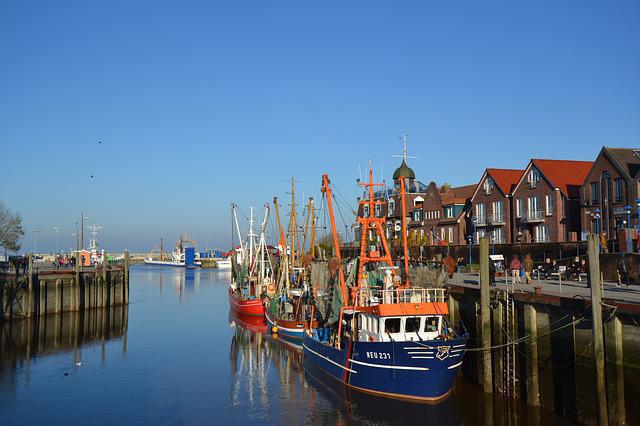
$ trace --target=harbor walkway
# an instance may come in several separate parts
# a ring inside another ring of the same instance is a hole
[[[515,292],[534,293],[534,286],[538,286],[542,287],[541,294],[551,296],[566,298],[570,298],[581,297],[586,299],[590,299],[590,290],[585,279],[581,282],[562,280],[534,280],[530,285],[524,284],[525,280],[522,276],[522,285],[516,284]],[[616,287],[617,282],[605,281],[603,287],[604,287],[603,298],[605,299],[628,303],[640,304],[640,285],[632,283],[630,287]],[[453,278],[447,281],[446,285],[474,288],[479,288],[479,275],[476,273],[455,273]],[[496,280],[497,288],[504,290],[507,285],[507,279],[510,290],[512,285],[512,277],[496,276]]]

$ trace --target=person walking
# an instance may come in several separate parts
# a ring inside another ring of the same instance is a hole
[[[533,269],[533,261],[530,254],[525,255],[524,266],[526,284],[530,284],[531,280],[532,282],[532,277],[531,277]]]
[[[522,269],[522,265],[517,255],[513,255],[513,257],[510,263],[510,267],[514,283],[521,284],[520,275],[520,270]]]
[[[624,253],[620,253],[618,258],[617,271],[618,282],[617,287],[621,287],[623,281],[625,286],[629,288],[629,276]]]
[[[489,282],[490,286],[496,286],[496,281],[495,277],[496,271],[495,263],[491,257],[489,257]]]
[[[608,253],[608,248],[607,235],[606,231],[603,231],[600,236],[600,238],[602,253]]]

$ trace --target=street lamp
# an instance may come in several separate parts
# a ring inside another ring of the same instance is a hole
[[[55,254],[59,253],[58,252],[58,236],[59,228],[57,227],[53,227],[52,229],[55,233]]]
[[[631,213],[632,207],[629,205],[623,207],[627,214],[627,253],[629,253],[632,251],[631,242]]]
[[[599,231],[599,227],[600,211],[597,207],[594,211],[595,227],[595,233],[597,234],[601,233]]]

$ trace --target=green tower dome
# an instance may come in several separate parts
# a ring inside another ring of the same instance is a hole
[[[413,170],[409,167],[404,159],[403,158],[402,164],[395,171],[393,175],[393,179],[396,180],[400,178],[401,177],[411,179],[415,179],[415,174]]]

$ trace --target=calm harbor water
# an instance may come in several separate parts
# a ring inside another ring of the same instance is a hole
[[[547,411],[531,408],[519,402],[505,404],[485,397],[478,386],[460,378],[451,397],[437,405],[411,404],[378,398],[347,390],[320,371],[305,369],[302,353],[270,335],[259,321],[238,317],[229,311],[226,291],[231,273],[212,270],[185,271],[180,269],[137,266],[131,269],[129,307],[80,315],[52,316],[38,322],[27,321],[4,327],[0,341],[0,424],[143,424],[244,424],[252,421],[267,424],[473,424],[566,424],[564,420]]]

